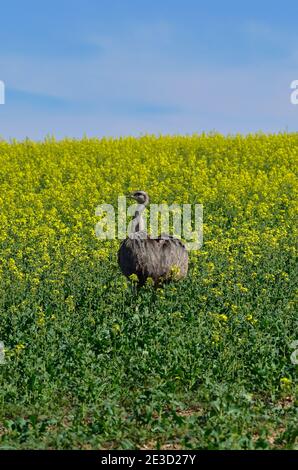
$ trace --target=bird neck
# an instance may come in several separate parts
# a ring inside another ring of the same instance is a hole
[[[146,204],[139,204],[136,209],[134,216],[132,220],[132,228],[131,233],[135,233],[137,232],[144,231],[145,229],[145,224],[144,219],[142,214],[145,209]]]

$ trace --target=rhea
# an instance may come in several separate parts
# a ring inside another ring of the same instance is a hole
[[[150,237],[144,229],[145,226],[143,216],[143,212],[149,203],[149,195],[144,191],[136,191],[128,196],[133,198],[138,204],[132,220],[130,235],[121,244],[118,253],[118,261],[121,271],[127,278],[134,274],[136,275],[141,286],[145,284],[147,279],[151,278],[155,286],[162,282],[174,279],[176,280],[184,278],[187,274],[188,268],[188,253],[183,243],[178,239],[170,235],[163,234],[155,238]]]

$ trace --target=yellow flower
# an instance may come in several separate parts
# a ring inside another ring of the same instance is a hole
[[[170,270],[169,278],[170,277],[174,279],[178,279],[180,275],[180,270],[179,266],[173,265]]]
[[[114,323],[112,326],[112,332],[115,334],[120,334],[121,330],[121,328],[119,324],[118,323]]]
[[[16,354],[19,354],[24,348],[25,350],[25,345],[21,343],[20,343],[15,346],[15,350]]]
[[[218,333],[214,333],[212,336],[212,344],[216,344],[220,342],[220,338],[221,339],[219,334]]]
[[[228,316],[225,314],[211,313],[215,319],[219,320],[220,322],[224,322],[224,323],[228,321]]]
[[[227,315],[223,314],[218,314],[217,316],[218,320],[225,322],[229,321],[228,320],[228,319]]]
[[[67,305],[68,309],[70,312],[75,310],[75,304],[74,297],[71,295],[69,295],[65,300],[65,304]]]
[[[286,377],[282,377],[280,380],[281,387],[287,388],[291,386],[292,382],[292,380],[291,379]]]
[[[160,287],[156,289],[156,292],[159,298],[160,297],[162,299],[166,298],[165,297],[165,293],[163,288]]]
[[[154,286],[154,279],[153,281],[152,277],[148,277],[146,281],[146,285],[150,287]]]
[[[248,292],[248,288],[244,287],[241,283],[237,283],[236,285],[240,292],[245,293],[247,293]]]
[[[171,314],[173,318],[177,318],[179,319],[183,318],[183,316],[181,312],[177,311],[175,312],[174,312]]]
[[[252,324],[253,325],[257,323],[258,321],[258,320],[254,318],[252,314],[248,314],[246,317],[246,320]]]
[[[216,288],[211,288],[210,290],[212,294],[213,294],[217,297],[221,297],[223,294],[223,293],[220,289]]]
[[[131,274],[129,277],[129,278],[133,283],[137,283],[138,281],[138,276],[135,274]]]
[[[45,323],[45,319],[44,314],[43,316],[39,316],[37,320],[37,324],[40,326],[44,326]]]

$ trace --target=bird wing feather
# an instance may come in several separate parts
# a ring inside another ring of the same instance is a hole
[[[162,278],[166,278],[171,272],[172,268],[177,268],[178,272],[177,277],[186,277],[188,266],[188,254],[186,249],[182,242],[178,239],[169,235],[161,235],[159,238],[153,238],[147,237],[146,239],[137,237],[132,238],[128,238],[121,243],[118,255],[118,262],[124,275],[129,276],[135,273],[142,283],[149,277],[151,277],[155,282]]]

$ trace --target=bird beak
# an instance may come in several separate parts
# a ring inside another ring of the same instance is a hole
[[[130,199],[134,198],[133,194],[131,193],[129,193],[125,195],[127,198],[132,198]]]

